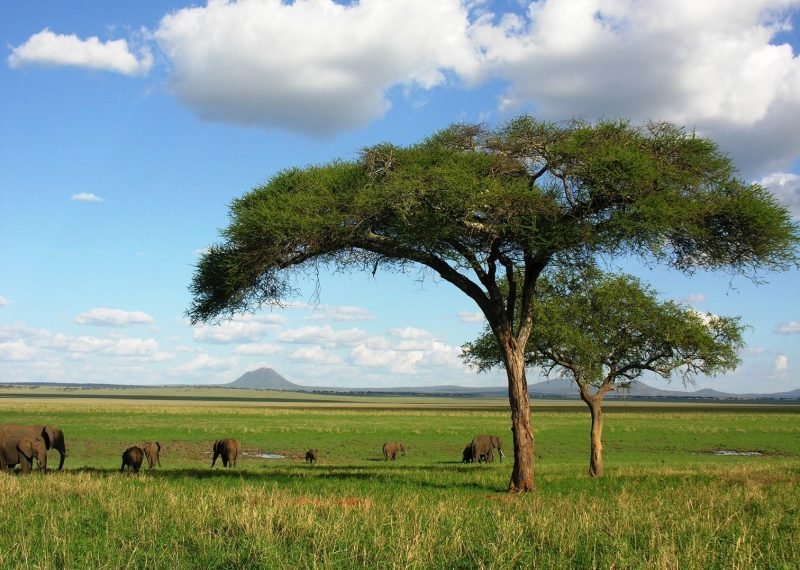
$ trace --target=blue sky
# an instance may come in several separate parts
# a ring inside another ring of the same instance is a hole
[[[445,283],[423,274],[324,274],[299,284],[302,294],[283,310],[268,310],[215,327],[190,326],[183,315],[190,302],[188,287],[197,257],[227,222],[227,204],[285,167],[353,158],[362,147],[382,141],[409,144],[455,121],[500,123],[524,111],[552,120],[624,117],[671,120],[717,140],[738,166],[744,179],[766,185],[796,216],[800,216],[800,0],[705,1],[561,0],[486,2],[480,1],[370,0],[344,5],[325,0],[252,0],[235,3],[8,2],[0,4],[0,219],[0,381],[105,382],[139,384],[225,383],[258,366],[271,366],[296,383],[322,386],[501,385],[503,373],[477,374],[460,364],[458,347],[478,334],[483,326],[472,302]],[[800,274],[766,274],[762,285],[720,274],[683,275],[621,261],[664,295],[711,313],[740,316],[750,327],[740,369],[726,376],[698,379],[698,386],[741,392],[800,388]]]

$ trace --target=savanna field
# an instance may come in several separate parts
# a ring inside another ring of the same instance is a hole
[[[64,471],[26,476],[0,474],[0,568],[354,568],[800,568],[800,406],[749,406],[619,403],[606,405],[604,440],[606,477],[594,480],[587,476],[589,415],[580,402],[533,402],[536,449],[536,491],[520,497],[505,493],[512,464],[509,412],[503,401],[441,398],[373,398],[300,396],[248,391],[80,391],[80,399],[68,391],[47,395],[32,389],[0,392],[0,423],[51,424],[64,429],[68,453]],[[495,433],[504,439],[507,460],[486,465],[461,464],[461,450],[478,433]],[[162,443],[161,467],[134,475],[120,474],[121,452],[128,447],[156,440]],[[239,439],[244,452],[237,469],[210,468],[212,443],[223,436]],[[382,460],[383,442],[402,441],[408,454],[394,462]],[[717,450],[758,451],[761,456],[720,456],[709,453]],[[319,448],[319,464],[307,466],[302,457],[308,448]],[[49,466],[58,467],[58,453],[49,451]],[[283,455],[284,459],[262,459],[261,454]]]

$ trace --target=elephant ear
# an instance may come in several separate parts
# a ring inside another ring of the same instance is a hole
[[[499,449],[500,447],[501,449],[501,443],[500,438],[496,436],[492,436],[491,439],[493,446]]]
[[[33,457],[34,441],[29,438],[22,438],[17,445],[17,449],[30,461]]]
[[[158,442],[156,442],[156,445],[159,452],[159,454],[162,448],[161,444]]]
[[[53,426],[45,425],[42,431],[42,436],[45,442],[46,449],[53,448],[56,436],[56,430]]]

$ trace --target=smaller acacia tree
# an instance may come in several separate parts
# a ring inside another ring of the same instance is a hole
[[[560,271],[540,280],[538,297],[535,303],[535,325],[526,347],[526,365],[540,368],[547,378],[555,375],[573,380],[591,415],[589,476],[603,476],[602,437],[602,400],[610,391],[629,385],[648,371],[668,379],[676,372],[686,384],[699,374],[711,375],[735,368],[740,361],[737,351],[743,346],[742,333],[744,328],[737,317],[724,317],[700,313],[689,307],[670,301],[660,301],[655,291],[630,275],[610,275],[593,267],[585,270]],[[476,341],[464,345],[463,359],[483,371],[503,364],[502,355],[492,332],[488,328]]]

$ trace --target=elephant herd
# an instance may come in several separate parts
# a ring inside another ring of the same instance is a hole
[[[145,458],[146,458],[150,469],[154,468],[156,465],[161,466],[160,459],[160,454],[162,447],[159,442],[149,442],[140,446],[134,446],[130,447],[123,452],[122,459],[121,472],[131,472],[138,473]]]
[[[499,437],[492,435],[476,435],[473,439],[463,450],[462,459],[462,463],[482,462],[491,463],[494,457],[494,449],[497,449],[500,463],[504,455],[502,448],[502,442]]]
[[[162,447],[159,442],[149,442],[140,447],[134,446],[125,450],[122,457],[122,465],[120,471],[125,471],[138,473],[145,457],[151,470],[157,465],[161,467],[160,454]],[[224,467],[236,468],[241,451],[241,447],[238,441],[232,437],[215,441],[212,447],[213,457],[211,467],[214,467],[219,458]]]
[[[46,425],[25,426],[12,424],[0,425],[0,470],[14,469],[18,464],[22,473],[30,473],[35,458],[41,471],[45,471],[47,464],[47,450],[55,449],[60,453],[59,471],[63,468],[66,451],[63,430]],[[162,446],[158,441],[130,447],[123,452],[120,472],[138,473],[145,459],[150,469],[161,465],[160,458]],[[504,455],[500,438],[493,435],[476,435],[473,439],[463,450],[462,463],[492,463],[496,449],[501,463]],[[213,457],[211,467],[220,459],[224,467],[236,468],[241,452],[241,445],[236,439],[228,438],[215,441],[212,448]],[[398,454],[407,454],[401,442],[386,442],[382,448],[384,459],[395,461]],[[319,450],[310,448],[305,454],[305,461],[310,464],[317,463],[319,456]]]
[[[32,469],[33,459],[37,460],[40,471],[45,471],[47,464],[47,450],[56,449],[60,454],[59,471],[63,468],[64,461],[67,455],[66,451],[63,430],[45,425],[25,426],[13,424],[0,425],[0,470],[12,469],[20,464],[21,473],[30,473]]]

